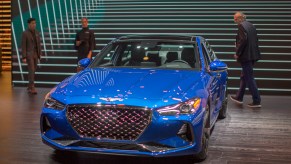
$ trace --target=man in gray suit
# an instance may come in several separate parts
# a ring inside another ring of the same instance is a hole
[[[28,93],[33,94],[37,94],[37,92],[34,85],[35,76],[35,72],[37,67],[38,59],[42,58],[41,57],[41,52],[40,37],[39,33],[36,29],[36,22],[34,18],[29,18],[27,22],[28,24],[28,29],[22,33],[22,59],[23,63],[27,63],[28,73],[28,82],[29,80],[27,91],[28,89]]]

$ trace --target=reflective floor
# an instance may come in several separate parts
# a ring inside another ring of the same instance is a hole
[[[286,163],[291,163],[291,97],[283,96],[262,96],[262,109],[251,109],[245,105],[251,101],[249,96],[246,96],[244,106],[236,106],[233,102],[229,101],[228,109],[228,115],[226,119],[218,121],[213,131],[209,145],[209,157],[201,164],[226,164],[249,163],[258,164],[265,163],[269,164]],[[25,87],[12,87],[10,83],[11,79],[10,72],[1,72],[0,77],[0,164],[20,163],[29,164],[33,163],[38,164],[77,163],[87,163],[110,164],[123,163],[132,164],[136,163],[140,164],[157,163],[162,164],[167,163],[197,163],[185,157],[165,158],[143,158],[114,156],[79,153],[60,153],[43,144],[40,137],[39,124],[40,109],[42,105],[44,96],[50,90],[47,88],[38,88],[38,95],[28,95]]]

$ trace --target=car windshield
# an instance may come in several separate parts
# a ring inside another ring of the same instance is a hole
[[[199,58],[196,51],[196,44],[192,42],[172,42],[170,41],[166,42],[164,41],[146,40],[144,41],[121,41],[115,42],[110,44],[101,51],[89,67],[91,68],[100,67],[127,67],[150,68],[185,69],[189,69],[198,68],[199,66],[198,62]]]

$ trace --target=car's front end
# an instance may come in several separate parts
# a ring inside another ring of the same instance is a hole
[[[193,94],[195,88],[188,89],[190,85],[188,82],[194,80],[188,75],[193,74],[191,71],[170,73],[170,70],[155,70],[146,69],[144,70],[136,70],[136,79],[129,82],[130,86],[117,89],[115,84],[108,88],[108,81],[101,82],[97,85],[90,85],[90,81],[86,85],[82,85],[87,77],[91,77],[100,73],[100,71],[85,70],[76,77],[65,81],[55,88],[46,96],[41,116],[41,135],[44,143],[57,149],[64,150],[92,152],[106,154],[133,155],[142,156],[173,156],[195,154],[201,150],[201,137],[203,130],[203,120],[205,112],[205,99],[202,97],[195,97],[189,98],[187,93],[182,89],[190,90]],[[162,84],[153,86],[156,81],[147,82],[147,78],[154,80],[162,76],[174,80],[171,87]],[[107,79],[114,79],[115,83],[121,83],[122,79],[112,78],[118,74],[126,74],[130,72],[135,74],[131,69],[118,72],[110,70],[113,75]],[[153,93],[148,89],[149,87],[156,88],[160,88],[159,92]],[[184,87],[172,87],[178,82],[182,82]],[[84,80],[77,81],[80,77]],[[126,92],[123,96],[121,92]],[[195,76],[199,76],[198,72]]]

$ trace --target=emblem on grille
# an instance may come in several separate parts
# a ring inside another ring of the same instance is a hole
[[[102,97],[99,99],[110,102],[115,101],[123,101],[123,99],[121,98],[109,98],[111,97],[105,98]]]

